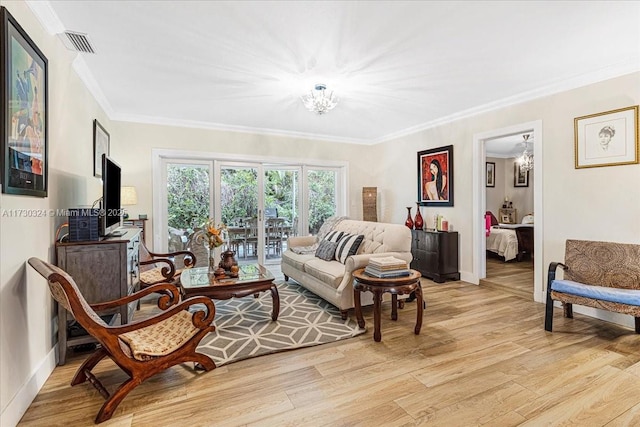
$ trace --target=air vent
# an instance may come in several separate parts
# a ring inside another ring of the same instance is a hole
[[[88,38],[86,34],[75,32],[69,31],[65,31],[61,36],[65,44],[68,49],[86,53],[96,53]]]

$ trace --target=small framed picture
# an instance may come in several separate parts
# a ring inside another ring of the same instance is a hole
[[[94,118],[93,127],[93,137],[94,159],[94,176],[99,178],[102,177],[102,154],[110,155],[109,149],[110,147],[110,135],[98,121]]]
[[[486,187],[495,187],[495,163],[493,162],[486,162]]]
[[[529,187],[529,171],[524,171],[517,160],[514,164],[514,187]]]
[[[503,220],[500,222],[507,224],[511,222],[510,219],[509,215],[502,215],[501,219]]]
[[[575,152],[575,168],[582,168],[634,164],[639,162],[638,111],[638,105],[615,110],[574,118]]]

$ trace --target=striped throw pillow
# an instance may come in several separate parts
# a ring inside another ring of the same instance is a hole
[[[344,264],[348,256],[355,255],[357,252],[363,240],[364,236],[345,233],[339,239],[335,253],[335,259],[340,262]]]
[[[325,240],[332,242],[338,242],[340,239],[345,233],[340,231],[332,231],[326,235],[324,239]]]

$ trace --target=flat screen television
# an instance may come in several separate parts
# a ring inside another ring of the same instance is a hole
[[[100,215],[100,235],[104,237],[113,237],[123,235],[124,233],[114,231],[120,226],[121,220],[121,168],[116,162],[105,154],[102,154],[102,170],[103,192],[102,203]]]

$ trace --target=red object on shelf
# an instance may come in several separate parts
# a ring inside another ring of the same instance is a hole
[[[418,202],[417,205],[417,211],[414,222],[414,229],[419,230],[423,230],[423,228],[424,222],[420,212],[420,206]]]
[[[408,213],[407,218],[405,222],[405,224],[409,229],[413,229],[414,225],[414,223],[411,216],[411,207],[407,207]]]

